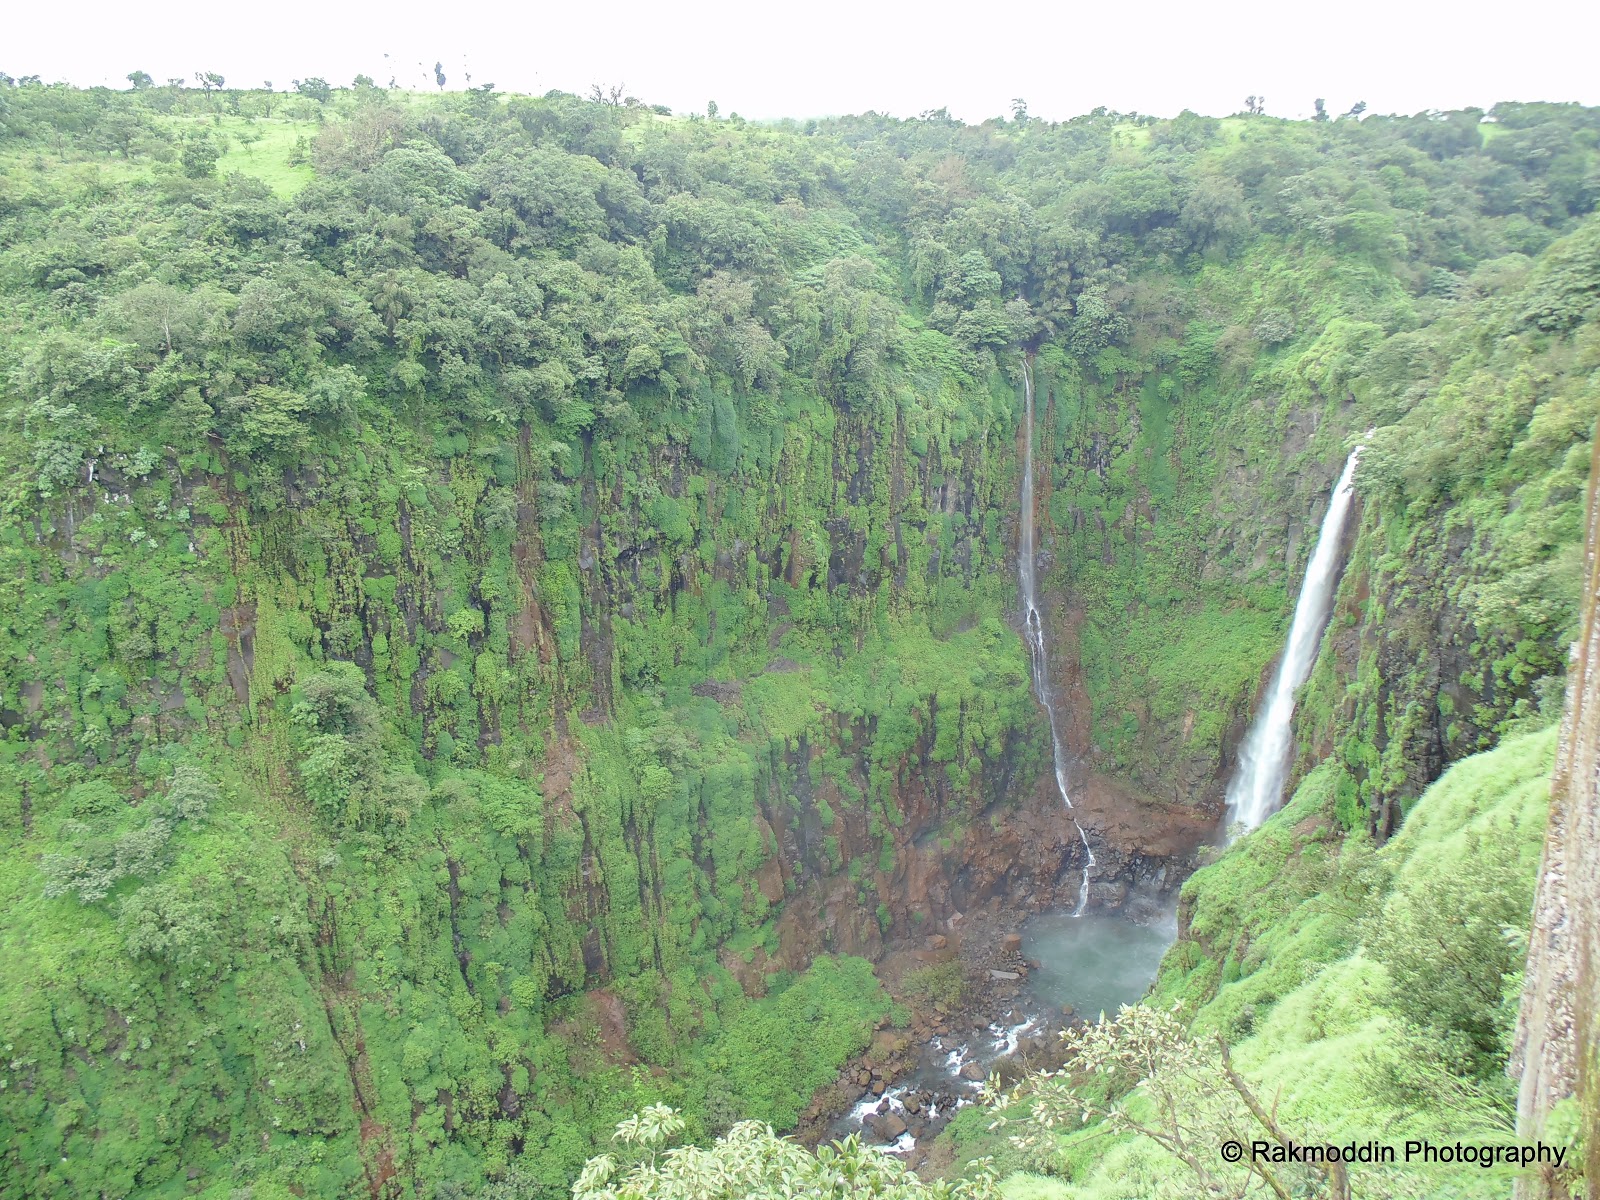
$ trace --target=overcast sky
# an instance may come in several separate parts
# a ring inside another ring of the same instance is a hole
[[[1600,101],[1600,3],[1570,0],[1528,5],[1391,0],[1376,4],[1081,3],[1068,0],[949,5],[808,0],[788,4],[595,2],[390,3],[290,0],[260,4],[173,2],[30,3],[19,0],[0,37],[0,71],[79,83],[122,85],[128,71],[141,68],[159,80],[213,69],[235,86],[289,85],[291,79],[317,75],[345,85],[358,73],[405,87],[433,86],[433,63],[441,61],[450,87],[493,82],[500,91],[586,91],[596,82],[680,111],[702,111],[709,100],[749,118],[820,116],[873,109],[903,116],[942,106],[969,122],[1009,112],[1013,98],[1024,98],[1033,115],[1062,120],[1100,106],[1169,116],[1187,107],[1213,116],[1238,111],[1248,93],[1264,95],[1269,114],[1302,117],[1321,96],[1335,115],[1363,99],[1375,113],[1490,105],[1501,99]]]

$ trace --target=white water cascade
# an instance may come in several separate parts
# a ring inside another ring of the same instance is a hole
[[[1087,904],[1090,873],[1096,861],[1085,831],[1071,814],[1073,807],[1066,784],[1063,747],[1050,682],[1044,626],[1037,602],[1035,563],[1033,459],[1034,390],[1029,362],[1024,356],[1025,412],[1023,431],[1023,471],[1020,496],[1019,578],[1025,637],[1030,656],[1033,691],[1048,717],[1052,741],[1053,770],[1058,791],[1084,847],[1086,862],[1074,916],[1081,916]]]
[[[1226,794],[1228,827],[1246,832],[1259,826],[1279,807],[1289,766],[1289,743],[1296,691],[1307,679],[1317,656],[1340,571],[1339,548],[1353,493],[1352,479],[1362,447],[1353,449],[1335,486],[1302,585],[1284,651],[1266,697],[1240,751],[1239,762]]]

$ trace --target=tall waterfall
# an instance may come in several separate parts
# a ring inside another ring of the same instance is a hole
[[[1024,356],[1025,412],[1023,431],[1023,472],[1020,494],[1019,580],[1025,639],[1029,651],[1034,694],[1047,714],[1051,732],[1054,777],[1057,788],[1085,850],[1086,862],[1074,916],[1082,915],[1087,903],[1090,871],[1097,863],[1085,831],[1071,814],[1073,807],[1066,784],[1063,748],[1049,675],[1044,623],[1038,606],[1036,589],[1033,462],[1034,391],[1030,365]]]
[[[1360,445],[1352,451],[1335,486],[1301,589],[1285,648],[1264,703],[1242,747],[1239,762],[1227,792],[1228,825],[1255,829],[1279,807],[1290,762],[1289,743],[1296,691],[1307,679],[1317,656],[1339,574],[1339,547],[1352,496],[1352,478],[1361,450]]]

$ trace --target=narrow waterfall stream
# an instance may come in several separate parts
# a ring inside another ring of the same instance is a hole
[[[1279,807],[1289,766],[1289,744],[1296,692],[1309,676],[1318,652],[1340,572],[1339,547],[1353,494],[1352,479],[1362,447],[1357,446],[1351,453],[1334,488],[1300,592],[1283,654],[1263,704],[1242,746],[1237,767],[1226,794],[1228,829],[1246,832],[1257,827]]]
[[[1023,428],[1023,472],[1020,493],[1019,579],[1025,638],[1030,656],[1033,691],[1048,716],[1051,734],[1054,777],[1058,791],[1085,849],[1086,861],[1074,916],[1081,916],[1087,904],[1090,873],[1096,860],[1085,831],[1070,811],[1074,808],[1066,784],[1063,746],[1049,676],[1045,629],[1037,601],[1036,588],[1033,459],[1034,389],[1029,361],[1024,356],[1025,412]]]

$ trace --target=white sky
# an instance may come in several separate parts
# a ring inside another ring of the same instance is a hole
[[[708,99],[750,118],[818,116],[874,109],[903,116],[942,106],[969,122],[1008,113],[1013,96],[1025,98],[1033,115],[1060,120],[1100,106],[1169,116],[1186,107],[1215,116],[1239,110],[1246,94],[1264,94],[1271,115],[1306,116],[1319,95],[1335,115],[1364,99],[1374,113],[1489,105],[1502,99],[1600,101],[1600,3],[1556,0],[1530,5],[1398,0],[1372,5],[1300,2],[1277,4],[1009,0],[985,4],[810,0],[788,5],[731,2],[550,4],[545,0],[492,0],[476,4],[310,0],[249,4],[180,0],[22,3],[0,31],[0,70],[81,84],[121,84],[128,71],[141,68],[160,80],[202,69],[222,72],[231,86],[318,76],[343,85],[362,72],[379,82],[433,88],[432,65],[442,60],[449,87],[492,81],[503,92],[588,91],[591,84],[625,84],[628,94],[681,111],[702,111]]]

